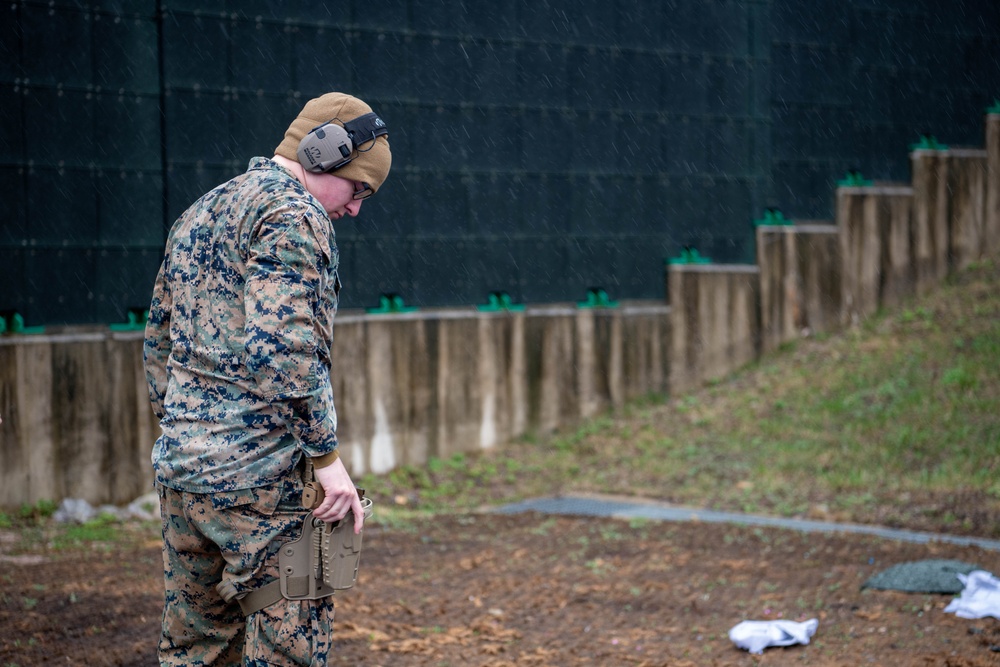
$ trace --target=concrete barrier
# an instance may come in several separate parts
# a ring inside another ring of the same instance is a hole
[[[760,346],[760,322],[758,314],[759,268],[752,265],[671,264],[668,269],[667,292],[671,307],[670,392],[675,393],[685,391],[711,380],[719,379],[758,357]]]
[[[840,324],[841,284],[841,260],[837,225],[807,222],[790,225],[759,225],[756,230],[757,263],[760,271],[760,311],[761,353],[767,353],[803,335],[835,330]]]

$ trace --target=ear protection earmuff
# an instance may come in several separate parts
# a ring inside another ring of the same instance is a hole
[[[375,113],[367,113],[346,123],[333,119],[313,129],[301,140],[297,152],[299,163],[308,171],[318,173],[330,172],[342,167],[352,161],[358,154],[371,149],[360,149],[365,143],[374,142],[377,137],[388,134],[388,128],[382,119]]]

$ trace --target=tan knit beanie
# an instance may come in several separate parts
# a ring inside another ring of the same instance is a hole
[[[283,140],[275,150],[276,154],[298,163],[297,149],[302,138],[313,129],[329,121],[336,119],[344,123],[373,111],[368,105],[359,99],[343,93],[331,92],[309,101],[288,128]],[[331,173],[346,179],[367,183],[374,193],[386,179],[391,165],[391,154],[387,136],[378,136],[374,143],[362,144],[363,150],[349,163]]]

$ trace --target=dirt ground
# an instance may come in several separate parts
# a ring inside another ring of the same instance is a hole
[[[1000,665],[1000,620],[964,620],[942,611],[954,596],[861,590],[868,577],[900,562],[933,558],[957,559],[1000,573],[1000,553],[939,543],[919,545],[852,535],[807,535],[782,530],[712,524],[683,524],[549,516],[477,514],[438,518],[417,529],[368,526],[358,586],[338,595],[336,664],[378,666],[634,665],[643,667],[721,665],[906,665],[964,667]],[[159,543],[149,535],[116,548],[103,544],[66,551],[37,547],[25,550],[15,531],[0,532],[0,667],[39,665],[154,665],[162,591]],[[759,657],[733,647],[726,633],[740,620],[820,620],[811,645],[768,649]]]

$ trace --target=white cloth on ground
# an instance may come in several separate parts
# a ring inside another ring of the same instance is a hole
[[[956,574],[965,586],[962,593],[947,606],[944,611],[950,613],[954,613],[961,618],[976,619],[991,616],[1000,619],[1000,580],[987,571],[977,570],[966,575]]]
[[[807,644],[816,631],[818,624],[818,619],[812,619],[802,622],[783,620],[761,621],[743,621],[732,628],[729,632],[729,636],[736,646],[747,650],[751,653],[762,654],[764,648],[774,646],[787,646],[795,644]]]

